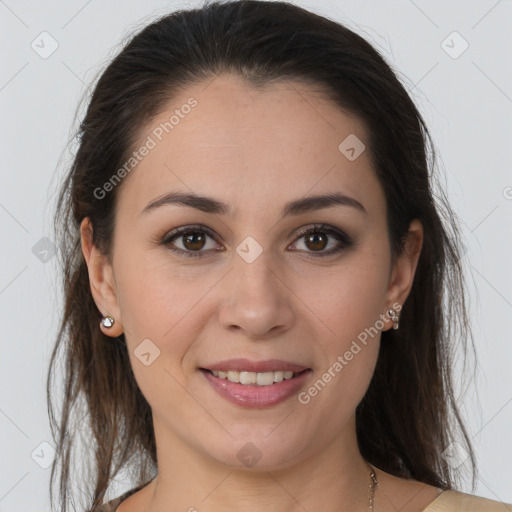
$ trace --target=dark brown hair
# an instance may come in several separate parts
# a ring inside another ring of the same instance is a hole
[[[118,186],[99,200],[93,192],[107,181],[132,152],[141,128],[159,113],[176,94],[190,85],[229,71],[242,77],[249,87],[260,88],[276,80],[286,79],[313,85],[325,91],[334,104],[362,120],[368,130],[368,149],[387,202],[387,224],[393,259],[403,250],[403,239],[413,218],[422,221],[424,241],[411,292],[401,311],[400,328],[383,332],[378,362],[368,390],[356,411],[358,441],[362,457],[386,472],[449,490],[458,476],[441,455],[454,440],[464,446],[469,455],[475,485],[476,459],[454,398],[452,368],[456,346],[466,353],[473,341],[467,316],[460,237],[457,222],[440,186],[434,193],[436,161],[432,139],[420,114],[390,65],[366,40],[339,23],[285,2],[245,0],[206,3],[202,8],[171,13],[156,20],[132,37],[99,77],[78,130],[78,149],[60,190],[55,216],[56,238],[60,243],[65,301],[58,336],[51,357],[47,385],[50,422],[58,453],[51,471],[50,496],[60,467],[59,510],[69,510],[72,484],[85,494],[89,510],[101,504],[111,481],[122,471],[129,471],[137,486],[155,477],[157,464],[151,409],[138,387],[130,366],[124,334],[112,340],[99,330],[100,314],[91,294],[86,263],[81,251],[79,223],[88,216],[93,225],[93,243],[110,257]],[[63,361],[64,394],[58,422],[50,390],[61,356]],[[78,432],[87,434],[87,458],[80,466],[81,481],[73,481],[72,470]]]

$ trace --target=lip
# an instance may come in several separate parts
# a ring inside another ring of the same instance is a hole
[[[277,359],[273,359],[261,361],[252,361],[247,359],[239,358],[237,359],[231,359],[203,366],[202,369],[220,371],[248,371],[253,372],[286,371],[291,371],[295,373],[299,373],[309,368],[289,361]]]
[[[222,379],[211,374],[208,370],[201,368],[200,371],[207,381],[220,396],[232,403],[246,408],[259,409],[276,405],[284,401],[297,394],[305,382],[312,370],[305,368],[293,378],[266,386],[245,385],[231,382],[226,379]]]

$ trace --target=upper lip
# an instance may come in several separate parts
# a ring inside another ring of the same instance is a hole
[[[240,358],[236,359],[230,359],[202,366],[203,369],[219,371],[246,371],[260,373],[260,372],[281,371],[291,371],[295,373],[298,373],[309,368],[305,366],[288,361],[278,359],[274,359],[259,361],[252,361],[247,359]]]

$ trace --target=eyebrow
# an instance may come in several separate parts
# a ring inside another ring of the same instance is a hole
[[[233,209],[227,204],[212,198],[204,196],[200,196],[193,193],[171,192],[152,200],[142,211],[140,215],[144,215],[162,206],[172,204],[194,208],[206,213],[233,216]],[[308,196],[286,203],[282,212],[282,218],[292,215],[297,215],[339,205],[352,207],[366,214],[367,212],[363,205],[355,199],[349,196],[338,193],[333,193],[324,195]]]

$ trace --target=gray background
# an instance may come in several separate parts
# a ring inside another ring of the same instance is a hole
[[[2,244],[0,272],[1,379],[0,394],[0,511],[49,510],[48,483],[52,454],[44,387],[49,357],[59,318],[60,295],[52,249],[51,217],[56,188],[72,154],[65,149],[78,103],[90,82],[119,48],[120,41],[158,15],[175,9],[197,6],[198,2],[64,0],[40,2],[0,0],[0,29],[2,64],[0,71],[1,137],[2,153],[0,199],[0,229]],[[476,382],[468,382],[461,370],[456,380],[460,403],[477,453],[480,475],[475,494],[512,503],[511,431],[512,417],[512,343],[509,323],[512,316],[512,273],[510,265],[512,242],[512,179],[511,166],[512,103],[511,62],[512,4],[511,0],[454,1],[399,0],[387,1],[309,1],[293,2],[343,22],[374,43],[392,65],[415,100],[432,131],[442,167],[442,183],[461,222],[463,236],[468,248],[465,260],[470,288],[471,319],[481,368]],[[111,497],[126,489],[129,482],[121,481]],[[59,47],[50,55],[44,55],[57,42]]]

